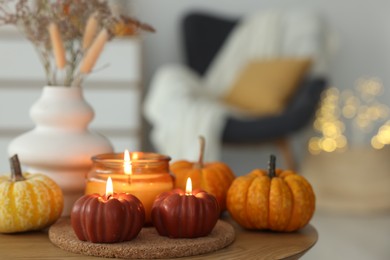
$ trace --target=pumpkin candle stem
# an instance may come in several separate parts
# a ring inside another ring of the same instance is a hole
[[[17,181],[21,181],[25,180],[25,179],[22,174],[20,163],[19,159],[17,154],[15,154],[9,159],[11,168],[11,179],[13,182]]]
[[[205,138],[203,136],[199,136],[200,148],[199,158],[197,163],[195,165],[196,168],[203,168],[204,157],[205,147]]]
[[[268,173],[270,178],[276,177],[275,169],[276,161],[276,156],[274,155],[270,155],[270,159],[269,164]]]

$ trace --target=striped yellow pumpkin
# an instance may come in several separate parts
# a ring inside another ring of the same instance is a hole
[[[19,170],[14,171],[14,167],[10,178],[5,176],[0,176],[0,233],[14,233],[42,229],[54,223],[61,215],[63,207],[63,197],[61,189],[53,180],[46,176],[41,174],[27,174],[22,175],[19,166]]]

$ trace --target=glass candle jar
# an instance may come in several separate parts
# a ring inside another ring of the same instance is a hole
[[[118,193],[123,192],[132,194],[141,200],[145,208],[146,218],[146,223],[150,223],[151,208],[156,197],[161,193],[165,191],[169,191],[173,189],[173,178],[169,171],[169,165],[170,157],[154,153],[134,152],[129,153],[129,160],[126,160],[126,153],[114,153],[97,155],[92,158],[93,163],[92,168],[88,174],[87,178],[85,194],[90,194],[97,193],[101,195],[105,194],[106,182],[109,176],[112,178],[114,192]]]

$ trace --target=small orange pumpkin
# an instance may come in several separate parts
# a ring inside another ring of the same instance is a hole
[[[226,195],[229,188],[235,177],[229,166],[222,162],[203,162],[203,159],[205,147],[205,140],[203,136],[199,137],[200,143],[200,153],[198,162],[191,162],[184,160],[177,161],[171,164],[170,170],[175,177],[175,188],[185,190],[187,178],[190,177],[192,181],[193,189],[202,189],[215,196],[220,206],[221,212],[226,210]]]
[[[247,175],[236,178],[229,189],[227,196],[227,207],[229,212],[233,219],[243,227],[250,229],[269,230],[287,232],[298,230],[306,225],[313,216],[315,208],[315,195],[310,184],[304,177],[300,176],[289,170],[285,170],[275,169],[275,156],[271,155],[270,164],[268,174],[265,170],[255,169]]]

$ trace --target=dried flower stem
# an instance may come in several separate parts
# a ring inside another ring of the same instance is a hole
[[[86,74],[90,73],[101,53],[103,49],[105,44],[108,40],[109,38],[109,34],[107,30],[106,29],[102,29],[101,31],[94,41],[91,46],[88,50],[81,64],[80,71],[82,74]]]
[[[37,53],[43,65],[45,72],[47,83],[48,85],[52,85],[53,84],[52,79],[52,70],[50,60],[50,54],[48,53],[48,49],[44,48],[43,46],[39,46],[35,45],[35,49],[37,50]]]
[[[54,57],[55,57],[56,63],[58,69],[62,69],[65,67],[66,63],[65,51],[58,26],[54,23],[50,23],[48,28],[52,45]]]
[[[75,74],[72,72],[76,71],[76,69],[82,58],[83,52],[76,47],[72,46],[68,48],[70,56],[69,62],[69,66],[67,67],[68,71],[67,76],[64,82],[65,82],[65,85],[69,86],[74,85],[78,85],[82,82],[75,82],[74,80],[77,75],[73,75]],[[77,43],[72,42],[69,44],[74,45]]]
[[[98,22],[96,17],[97,15],[98,14],[94,13],[88,19],[84,34],[83,41],[83,47],[82,45],[83,50],[85,50],[90,47],[91,44],[96,34],[98,27]]]

